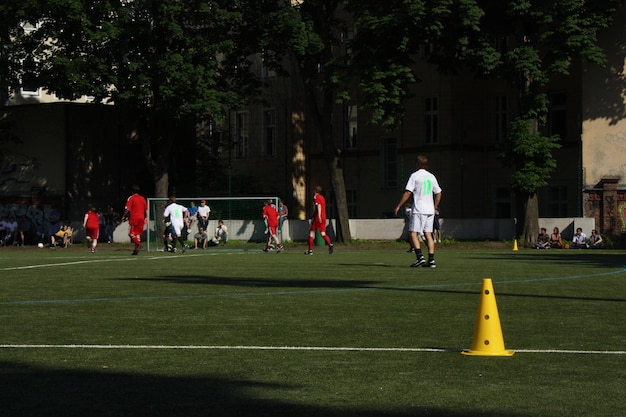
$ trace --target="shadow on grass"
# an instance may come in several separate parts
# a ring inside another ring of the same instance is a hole
[[[542,294],[516,293],[495,291],[497,298],[511,297],[528,298],[551,299],[566,300],[612,302],[626,302],[626,299],[620,298],[606,298],[592,297],[570,296],[540,293]],[[390,289],[388,290],[407,291],[413,291],[425,293],[453,294],[466,295],[472,295],[479,297],[481,292],[479,287],[478,291],[452,290],[424,288],[410,288],[395,287],[391,288],[380,288],[381,290]]]
[[[523,417],[522,414],[429,408],[417,406],[406,410],[375,409],[307,404],[297,404],[275,400],[255,398],[249,391],[261,394],[263,390],[269,391],[279,389],[297,390],[301,387],[269,384],[260,382],[208,377],[177,377],[127,374],[115,373],[107,369],[97,372],[70,370],[45,369],[5,362],[0,362],[2,377],[0,384],[0,402],[3,416],[12,417],[188,417],[205,416],[228,417],[323,417],[372,417],[377,416],[400,417],[480,417]]]
[[[179,284],[214,285],[223,286],[229,286],[271,288],[330,288],[334,289],[341,288],[374,288],[378,281],[337,280],[331,279],[324,280],[296,279],[273,279],[238,277],[227,277],[196,275],[184,275],[176,276],[171,275],[166,276],[135,278],[121,278],[121,280],[137,281],[168,282]]]
[[[531,261],[536,262],[541,261],[566,264],[570,265],[573,263],[582,263],[601,268],[615,268],[621,266],[626,268],[626,253],[620,252],[599,252],[595,250],[567,250],[563,249],[535,250],[530,249],[517,252],[498,252],[490,253],[489,256],[493,259],[511,261],[522,261],[526,262]],[[481,256],[480,259],[489,259],[485,256]]]

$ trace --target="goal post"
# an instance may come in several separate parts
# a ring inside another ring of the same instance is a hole
[[[264,197],[254,197],[176,197],[176,202],[189,210],[192,201],[198,208],[203,200],[210,209],[209,223],[207,233],[210,240],[213,236],[218,220],[223,220],[228,229],[230,240],[261,241],[265,240],[265,226],[261,215],[265,200],[271,200],[278,210],[279,198],[274,196]],[[146,236],[148,251],[156,251],[163,250],[163,235],[165,228],[163,213],[169,202],[169,198],[148,198],[148,222]],[[183,233],[183,237],[192,242],[194,234],[198,232],[198,222],[195,217],[188,233]]]

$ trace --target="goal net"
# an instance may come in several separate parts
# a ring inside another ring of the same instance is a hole
[[[219,219],[223,220],[228,229],[230,240],[265,241],[265,227],[262,217],[262,212],[265,200],[270,200],[278,207],[278,197],[205,197],[181,198],[177,197],[175,202],[189,209],[194,204],[197,209],[203,200],[210,209],[209,223],[206,231],[210,240],[213,236]],[[158,251],[164,249],[163,236],[166,227],[163,215],[165,208],[169,202],[169,198],[148,198],[148,212],[147,245],[149,251]],[[194,215],[189,229],[183,228],[182,237],[189,242],[193,242],[195,234],[198,230],[198,220]]]

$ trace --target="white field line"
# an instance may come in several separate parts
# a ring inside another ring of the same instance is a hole
[[[398,348],[390,347],[386,348],[364,347],[334,347],[312,346],[246,346],[242,345],[228,346],[215,345],[211,346],[193,345],[104,345],[82,344],[0,344],[0,348],[5,349],[111,349],[115,350],[132,349],[155,350],[247,350],[270,351],[343,351],[366,352],[437,352],[458,353],[462,351],[458,349],[430,348]],[[551,349],[513,349],[515,353],[565,354],[619,355],[626,355],[626,351],[581,350]]]
[[[219,253],[187,254],[178,256],[174,255],[165,255],[160,256],[154,255],[145,255],[141,258],[136,257],[109,259],[94,259],[65,262],[56,263],[38,264],[15,267],[10,267],[0,268],[0,271],[25,270],[30,269],[56,267],[94,263],[113,262],[135,262],[142,259],[147,260],[173,260],[199,256],[236,255],[244,254],[246,252],[223,252]]]

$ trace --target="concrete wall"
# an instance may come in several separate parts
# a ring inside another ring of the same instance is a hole
[[[515,223],[513,219],[442,219],[442,233],[444,238],[464,240],[513,240],[515,236]],[[405,225],[404,219],[355,219],[350,221],[352,238],[362,240],[396,240],[402,238]],[[595,228],[595,220],[591,218],[539,218],[539,227],[545,227],[550,234],[554,227],[558,227],[564,239],[571,240],[576,228],[580,226],[587,235],[591,235],[591,230]],[[229,231],[229,238],[233,240],[252,241],[263,241],[265,237],[265,226],[262,220],[229,220],[225,222]],[[309,222],[305,220],[287,220],[283,225],[282,237],[283,241],[304,241],[308,238]],[[128,242],[128,224],[122,224],[114,231],[114,242]],[[335,230],[335,221],[331,220],[326,231],[334,240]],[[209,232],[212,234],[217,221],[213,220],[209,223]],[[83,235],[78,224],[76,237],[79,241]],[[193,234],[196,230],[194,224]]]

